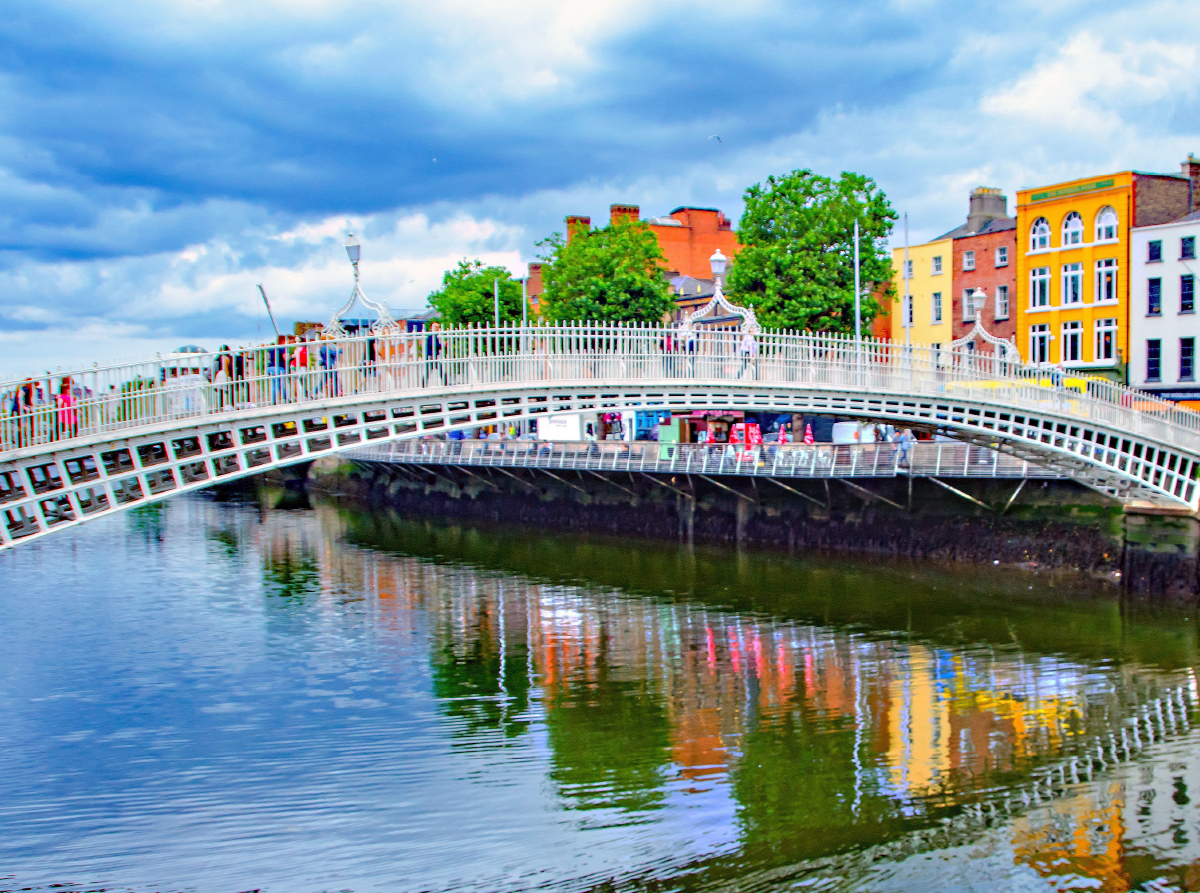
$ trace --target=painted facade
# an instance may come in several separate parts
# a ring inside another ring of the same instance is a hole
[[[1130,233],[1133,227],[1167,222],[1185,215],[1191,207],[1191,183],[1186,176],[1128,171],[1018,191],[1017,211],[1016,322],[1017,347],[1026,361],[1051,363],[1124,381],[1129,353],[1129,316]]]
[[[1200,210],[1171,223],[1134,228],[1131,238],[1130,366],[1129,383],[1138,388],[1200,408],[1200,394],[1196,374],[1196,349],[1200,341],[1200,320],[1197,316],[1197,283],[1200,278],[1200,264],[1197,253],[1200,248]]]
[[[908,252],[910,271],[909,282],[910,296],[908,341],[913,344],[945,345],[953,339],[951,320],[953,280],[953,240],[944,238],[909,247]],[[904,312],[904,247],[892,249],[892,263],[896,295],[891,306],[891,337],[894,342],[904,343],[906,339]]]
[[[974,327],[973,305],[965,297],[981,288],[986,296],[981,319],[984,328],[992,335],[1012,341],[1016,327],[1015,299],[1016,295],[1016,219],[1007,215],[1007,199],[999,189],[982,187],[971,192],[967,222],[943,236],[953,240],[951,317],[952,339],[962,338]],[[981,351],[990,352],[991,346],[985,343],[976,346]]]

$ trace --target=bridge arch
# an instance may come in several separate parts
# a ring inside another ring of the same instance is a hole
[[[1118,499],[1140,499],[1197,510],[1200,457],[1200,415],[1104,381],[1065,378],[1063,373],[965,353],[827,336],[759,333],[748,357],[735,333],[697,332],[690,343],[666,327],[540,326],[332,339],[320,343],[337,362],[296,375],[255,374],[236,384],[215,384],[198,375],[186,395],[167,387],[128,388],[129,381],[168,381],[170,369],[159,359],[146,368],[114,367],[103,372],[124,382],[117,414],[86,406],[76,427],[42,443],[11,443],[0,454],[0,548],[170,495],[375,442],[445,434],[452,430],[541,418],[552,412],[696,409],[833,414],[928,430],[1049,466]],[[255,400],[225,402],[221,396],[236,386]],[[264,369],[267,357],[249,351],[245,361]],[[207,357],[177,361],[203,368]]]

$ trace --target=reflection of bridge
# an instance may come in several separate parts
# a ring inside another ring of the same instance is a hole
[[[281,366],[277,347],[239,351],[222,363],[216,354],[183,354],[136,364],[86,369],[0,385],[0,391],[20,396],[21,412],[4,415],[0,460],[0,548],[139,503],[374,441],[418,438],[459,429],[538,418],[552,412],[691,409],[818,413],[875,419],[940,433],[1045,466],[1119,499],[1135,498],[1196,510],[1200,501],[1195,479],[1200,456],[1200,414],[1105,381],[1064,378],[1056,371],[1004,362],[992,356],[818,335],[684,331],[658,327],[578,326],[454,330],[436,333],[386,333],[310,343],[305,363]],[[52,402],[65,383],[69,396],[61,406]],[[212,369],[233,369],[213,380]]]

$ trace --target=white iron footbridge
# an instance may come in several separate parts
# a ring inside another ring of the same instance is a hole
[[[833,415],[878,420],[988,447],[1052,470],[1121,500],[1141,500],[1194,512],[1198,508],[1197,471],[1200,460],[1200,414],[1123,386],[966,350],[944,350],[825,335],[582,324],[404,333],[392,331],[308,342],[302,354],[295,345],[213,353],[176,354],[138,363],[80,369],[0,383],[4,403],[0,426],[0,549],[151,500],[370,443],[445,435],[452,430],[521,422],[559,412],[619,412],[623,410],[739,410]]]

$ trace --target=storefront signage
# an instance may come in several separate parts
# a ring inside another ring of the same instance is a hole
[[[1038,202],[1051,199],[1068,196],[1090,191],[1110,188],[1114,186],[1115,180],[1110,178],[1105,180],[1065,187],[1043,192],[1033,193],[1030,198],[1030,202]]]

